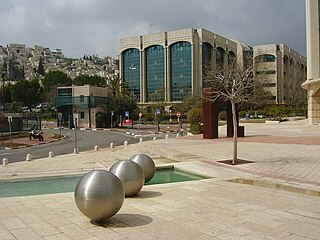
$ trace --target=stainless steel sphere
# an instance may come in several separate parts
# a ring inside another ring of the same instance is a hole
[[[74,195],[76,204],[80,211],[86,216],[95,221],[100,221],[111,217],[119,211],[123,204],[125,195],[124,190],[122,183],[117,176],[110,172],[103,170],[96,170],[88,173],[83,176],[79,181],[75,189]]]
[[[144,154],[137,154],[133,156],[128,160],[131,160],[135,162],[140,165],[145,175],[145,182],[146,182],[150,181],[153,177],[155,173],[156,169],[154,161],[148,155]]]
[[[144,184],[145,178],[144,173],[141,167],[136,163],[132,161],[124,160],[126,161],[119,161],[113,164],[111,168],[110,167],[110,171],[120,179],[124,187],[125,195],[127,197],[136,195],[142,188]]]

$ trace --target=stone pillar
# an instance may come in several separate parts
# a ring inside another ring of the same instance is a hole
[[[302,85],[303,88],[308,91],[308,116],[309,124],[320,124],[320,34],[319,30],[320,24],[320,0],[306,0],[306,31],[307,53],[307,79]]]

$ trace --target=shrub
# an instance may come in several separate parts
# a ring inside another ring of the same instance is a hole
[[[96,126],[99,127],[106,127],[106,124],[107,114],[102,112],[98,112],[96,115]]]
[[[219,120],[224,121],[226,121],[227,117],[227,112],[225,111],[221,111],[223,112],[220,112],[218,116]]]
[[[187,118],[189,123],[192,124],[199,124],[203,122],[203,112],[202,108],[193,108],[189,110],[187,114]]]
[[[240,119],[241,118],[245,118],[246,116],[246,111],[240,111],[239,114]]]
[[[193,134],[198,134],[202,133],[202,125],[201,125],[203,121],[203,109],[201,108],[195,107],[197,108],[193,108],[188,111],[187,116],[188,121],[190,124],[190,132]]]
[[[190,124],[190,132],[193,134],[199,134],[203,133],[203,126],[199,124]]]

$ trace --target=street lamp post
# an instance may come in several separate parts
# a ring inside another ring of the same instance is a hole
[[[78,115],[75,110],[73,115],[74,125],[74,132],[75,144],[74,153],[77,154],[79,153],[77,141],[77,131],[78,119]]]
[[[137,69],[136,68],[135,66],[134,68],[132,64],[130,68],[129,66],[129,70],[131,71],[130,77],[131,77],[130,81],[131,79],[131,91],[130,89],[131,95],[132,100],[134,96],[133,79],[133,71]]]

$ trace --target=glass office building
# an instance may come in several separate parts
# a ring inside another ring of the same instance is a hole
[[[137,100],[140,105],[160,102],[168,104],[181,102],[187,97],[201,92],[203,85],[202,80],[205,75],[204,66],[210,64],[222,64],[227,63],[229,54],[236,55],[237,47],[237,43],[201,28],[199,29],[188,28],[174,31],[163,32],[139,36],[124,38],[120,40],[120,75],[124,82],[126,82],[132,97]]]

